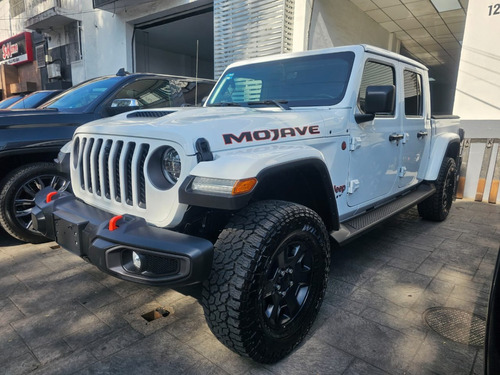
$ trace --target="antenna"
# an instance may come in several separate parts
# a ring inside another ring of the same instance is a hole
[[[199,40],[197,40],[196,47],[196,56],[195,81],[195,106],[197,106],[198,92],[198,60],[199,44]]]

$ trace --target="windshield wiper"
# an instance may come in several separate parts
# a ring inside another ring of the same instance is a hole
[[[261,101],[253,101],[245,103],[249,106],[254,105],[274,105],[282,109],[283,110],[291,110],[291,108],[287,105],[288,101],[286,100],[265,100]]]
[[[215,103],[207,105],[208,106],[240,106],[244,105],[243,103],[231,102],[217,102],[219,103]]]

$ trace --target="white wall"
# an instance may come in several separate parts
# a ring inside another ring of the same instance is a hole
[[[314,0],[313,2],[311,22],[310,27],[308,49],[315,49],[339,46],[353,44],[369,44],[386,49],[395,50],[396,46],[390,33],[363,12],[354,4],[350,1],[342,0]],[[307,13],[304,9],[309,9],[309,4],[302,5],[302,12]]]
[[[121,68],[131,71],[131,63],[127,56],[127,52],[130,48],[127,45],[128,26],[125,22],[119,15],[97,9],[92,10],[92,0],[84,0],[82,11],[82,33],[83,61],[72,63],[72,74],[73,84],[101,75],[114,74]]]
[[[496,3],[489,0],[475,0],[469,2],[457,82],[454,109],[454,113],[465,119],[483,120],[500,119],[500,44],[497,39],[500,34],[500,15],[490,14],[490,7]],[[496,137],[500,137],[500,132],[497,132]],[[491,8],[493,14],[496,8]]]

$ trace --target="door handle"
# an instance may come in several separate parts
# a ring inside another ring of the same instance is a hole
[[[428,135],[428,132],[426,131],[419,131],[417,134],[417,138],[422,138]]]
[[[398,141],[404,138],[404,134],[400,134],[394,133],[389,136],[389,140],[390,142],[397,141]]]

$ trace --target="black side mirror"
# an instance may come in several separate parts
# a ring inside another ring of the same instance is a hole
[[[373,120],[376,114],[390,114],[394,112],[395,102],[395,85],[388,85],[386,86],[369,86],[366,88],[365,105],[365,114],[356,114],[355,119],[357,123],[359,123]]]

